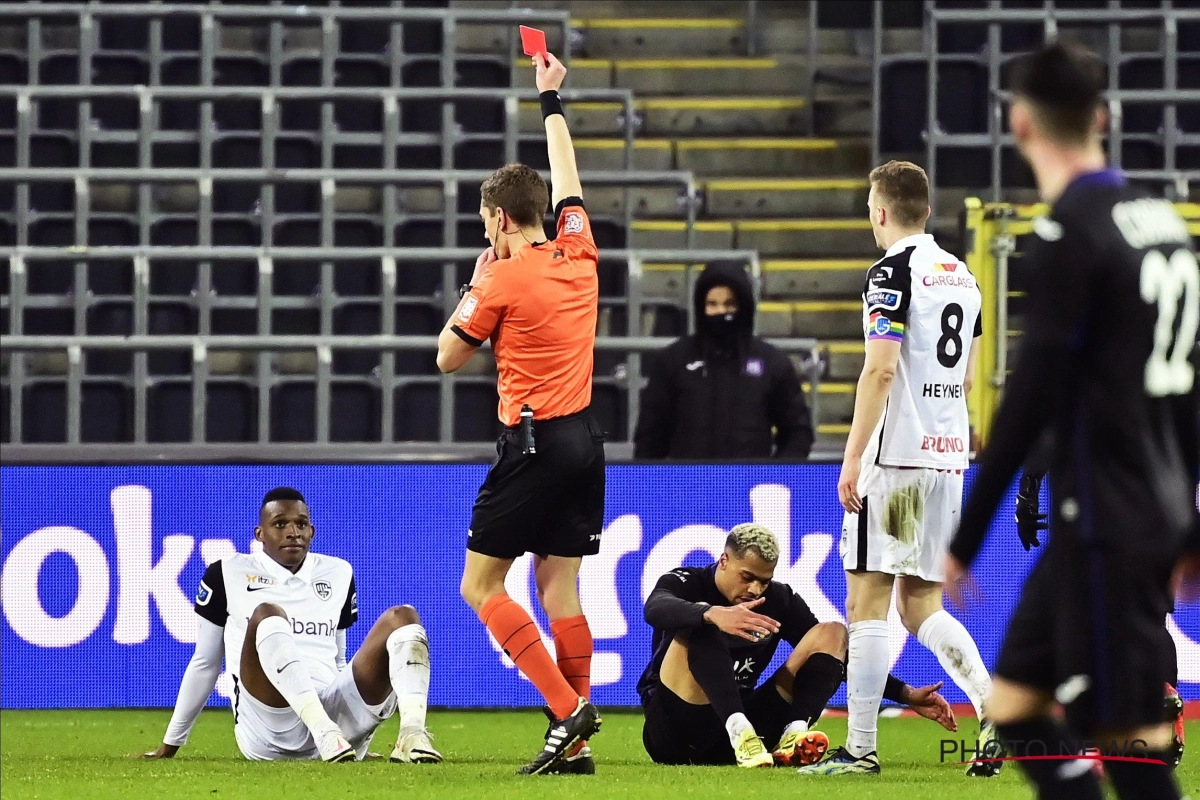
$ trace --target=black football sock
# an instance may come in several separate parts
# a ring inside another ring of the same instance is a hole
[[[688,666],[695,680],[703,690],[722,724],[733,714],[744,713],[742,699],[734,675],[733,659],[720,631],[715,628],[703,628],[693,631],[688,644]]]
[[[1063,760],[1034,760],[1018,762],[1031,782],[1035,784],[1039,800],[1104,800],[1101,786],[1088,761],[1079,762]],[[999,730],[1016,757],[1026,756],[1060,755],[1079,752],[1082,742],[1063,725],[1049,716],[1022,722],[998,725]]]
[[[1180,800],[1181,792],[1174,779],[1167,754],[1160,751],[1147,752],[1146,757],[1164,762],[1162,764],[1114,761],[1105,763],[1105,770],[1118,796],[1124,800]]]
[[[805,721],[810,727],[815,723],[843,680],[844,672],[844,662],[829,654],[820,652],[810,655],[797,672],[794,678],[791,705],[795,720]]]

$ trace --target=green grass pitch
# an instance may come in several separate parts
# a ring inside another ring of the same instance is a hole
[[[1000,800],[1033,797],[1017,770],[1009,767],[998,779],[967,779],[958,767],[938,764],[940,729],[925,720],[900,718],[879,721],[883,776],[853,776],[836,779],[797,776],[792,770],[658,767],[649,762],[640,744],[641,718],[638,714],[608,711],[603,730],[594,740],[599,772],[594,776],[518,777],[514,769],[537,751],[546,726],[538,712],[432,712],[429,724],[448,762],[424,767],[375,762],[335,765],[316,763],[252,763],[242,760],[234,742],[230,712],[208,710],[201,716],[188,746],[172,761],[145,762],[130,755],[156,746],[168,721],[169,711],[115,711],[4,711],[0,716],[0,792],[4,799],[49,798],[72,800],[222,798],[289,800],[293,798],[416,798],[422,800],[502,800],[506,798],[553,798],[599,800],[606,798],[805,798],[872,800],[969,800],[973,798]],[[1184,790],[1200,788],[1200,754],[1192,753],[1178,772]],[[372,750],[388,754],[397,731],[394,718],[380,730]],[[820,725],[837,745],[845,738],[845,719],[824,719]],[[1200,723],[1192,722],[1188,734],[1200,742]],[[974,720],[963,720],[962,731],[968,735],[976,730]]]

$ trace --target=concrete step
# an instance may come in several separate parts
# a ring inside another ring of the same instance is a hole
[[[724,18],[698,18],[678,17],[656,18],[637,17],[572,19],[572,25],[581,32],[577,40],[580,54],[592,58],[615,57],[634,57],[651,58],[671,56],[737,56],[745,53],[745,16]]]
[[[818,424],[848,424],[852,421],[853,415],[854,398],[856,390],[856,383],[822,381],[819,385],[819,395],[817,399],[818,409]],[[812,384],[804,383],[802,387],[806,396],[812,404]]]
[[[670,59],[653,58],[614,61],[613,85],[617,88],[627,88],[641,95],[693,95],[699,87],[709,95],[789,95],[799,93],[808,83],[808,74],[803,64],[795,63],[788,64],[774,58],[704,58]]]
[[[567,10],[573,19],[622,18],[638,17],[653,18],[674,18],[745,17],[747,9],[745,1],[733,0],[706,0],[702,3],[681,3],[674,0],[589,0],[522,0],[520,6],[524,8]],[[493,0],[453,0],[450,7],[497,9],[497,3]],[[803,7],[793,3],[797,13],[801,13]]]
[[[865,359],[865,344],[861,339],[856,341],[831,342],[824,348],[827,354],[828,364],[826,379],[833,381],[847,381],[856,382],[861,373]]]
[[[800,301],[793,303],[780,305],[790,305],[793,318],[793,335],[811,337],[821,339],[850,339],[862,335],[862,301],[825,301]]]
[[[606,171],[626,169],[625,138],[607,138],[573,137],[577,164],[581,171]],[[674,141],[667,139],[634,139],[634,168],[639,170],[660,171],[675,169],[675,150]]]
[[[689,98],[643,98],[635,101],[639,135],[651,137],[701,135],[761,136],[796,135],[806,131],[805,101],[798,97],[747,97],[741,98],[693,97]],[[622,104],[617,102],[567,102],[564,107],[568,123],[574,135],[587,136],[617,135],[623,133]],[[536,133],[544,130],[539,104],[535,102],[520,103],[520,130],[524,133]]]
[[[853,91],[848,91],[843,93],[819,95],[815,98],[813,109],[813,135],[825,137],[869,137],[871,132],[871,102],[869,94]]]
[[[678,139],[675,145],[677,168],[691,171],[702,176],[781,176],[814,177],[824,175],[865,175],[869,170],[870,140],[815,138],[744,138],[710,139]]]
[[[623,216],[626,212],[626,205],[628,201],[634,215],[642,217],[673,218],[686,218],[686,193],[676,186],[648,186],[624,188],[611,186],[594,186],[586,189],[588,212],[596,216]]]
[[[867,257],[875,251],[869,220],[864,217],[849,219],[800,219],[740,220],[737,225],[736,247],[757,250],[762,257],[783,256],[799,258],[850,257]]]
[[[719,216],[768,217],[793,216],[839,217],[855,215],[865,209],[870,185],[865,179],[851,178],[754,178],[750,179],[722,179],[707,181],[704,185],[707,214]]]
[[[783,260],[767,261],[762,264],[763,282],[763,296],[772,299],[846,299],[860,295],[864,286],[866,271],[873,262],[866,259],[810,259],[806,260]]]
[[[697,223],[694,246],[701,248],[725,248],[754,249],[764,256],[787,256],[797,258],[868,257],[874,250],[869,220],[857,219],[704,220]],[[632,225],[631,248],[681,248],[686,246],[686,225],[683,221],[663,220],[635,220]]]

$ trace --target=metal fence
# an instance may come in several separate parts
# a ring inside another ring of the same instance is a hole
[[[439,409],[439,442],[454,442],[454,394],[456,385],[493,383],[493,374],[457,375],[401,374],[396,365],[396,352],[436,349],[436,336],[396,336],[396,305],[406,303],[435,305],[445,317],[453,309],[457,262],[475,258],[477,250],[464,248],[385,248],[79,247],[57,248],[0,248],[0,256],[9,258],[10,291],[0,304],[9,314],[12,334],[2,340],[8,366],[5,384],[10,393],[9,424],[13,443],[22,441],[24,391],[30,385],[48,379],[28,372],[26,353],[53,352],[67,355],[62,370],[67,392],[67,444],[81,442],[83,384],[87,381],[84,353],[106,351],[133,352],[131,373],[121,379],[133,392],[133,443],[147,443],[147,391],[162,382],[190,384],[192,399],[191,441],[204,443],[208,389],[217,353],[253,353],[252,376],[219,375],[220,380],[241,382],[257,388],[258,442],[270,442],[271,387],[286,381],[312,381],[316,394],[316,442],[329,443],[331,387],[337,384],[368,385],[379,390],[381,446],[394,442],[394,390],[415,385],[437,386]],[[77,284],[83,285],[88,260],[130,259],[133,265],[131,336],[21,336],[23,315],[31,308],[73,308],[79,320],[90,306],[110,299],[79,291],[67,295],[31,296],[26,290],[29,264],[44,261],[73,262]],[[596,375],[595,384],[624,391],[625,411],[630,430],[637,419],[643,378],[641,354],[663,347],[671,338],[645,336],[642,323],[644,309],[672,301],[646,293],[643,277],[644,263],[684,263],[684,293],[690,295],[694,266],[717,260],[736,259],[747,262],[756,290],[760,282],[759,259],[755,251],[657,250],[604,250],[601,261],[625,261],[629,288],[622,298],[604,298],[602,304],[623,306],[628,322],[627,336],[599,336],[596,350],[627,353],[616,374]],[[149,310],[156,300],[180,300],[150,293],[150,263],[161,260],[176,265],[181,258],[199,263],[198,291],[189,300],[199,311],[201,335],[150,335],[148,326]],[[379,259],[382,281],[380,294],[369,298],[339,297],[331,290],[336,262]],[[322,291],[311,297],[278,297],[271,289],[275,261],[320,261]],[[221,296],[211,292],[212,262],[251,259],[258,263],[259,289],[253,298]],[[341,305],[367,301],[379,307],[380,336],[332,336],[333,315]],[[405,296],[397,291],[397,262],[441,264],[443,291],[433,296]],[[272,312],[280,308],[306,308],[319,312],[321,334],[298,336],[270,335]],[[259,333],[245,336],[210,335],[212,311],[224,308],[254,308]],[[789,339],[774,342],[787,352],[806,354],[805,371],[812,383],[813,418],[818,419],[820,367],[815,340]],[[369,375],[334,374],[334,355],[342,351],[379,352],[379,367]],[[190,354],[190,375],[165,377],[150,374],[148,354],[165,351]],[[273,353],[305,351],[316,357],[299,365],[297,374],[279,376]],[[689,303],[689,329],[694,324]]]
[[[1002,151],[1015,143],[1006,129],[1005,104],[1008,94],[1001,89],[1001,73],[1006,63],[1021,53],[1003,51],[1001,26],[1021,23],[1041,25],[1045,39],[1055,38],[1063,26],[1072,26],[1072,32],[1102,26],[1105,32],[1100,54],[1108,66],[1109,86],[1106,95],[1109,111],[1107,143],[1110,164],[1121,167],[1123,144],[1139,140],[1163,147],[1163,169],[1133,170],[1128,174],[1135,179],[1163,184],[1176,200],[1185,200],[1197,173],[1176,168],[1177,148],[1200,144],[1200,132],[1185,133],[1178,128],[1178,105],[1200,103],[1200,90],[1180,88],[1178,32],[1179,23],[1200,21],[1200,9],[1171,8],[1169,3],[1153,8],[1123,8],[1118,0],[1110,0],[1106,9],[1084,9],[1060,6],[1049,0],[1039,9],[1003,8],[1000,0],[991,0],[987,9],[946,8],[932,0],[926,0],[922,52],[885,54],[882,1],[875,0],[873,39],[873,164],[880,161],[882,71],[893,64],[920,63],[926,65],[927,93],[925,136],[925,166],[932,185],[937,185],[938,153],[941,148],[987,148],[991,161],[990,200],[1002,200]],[[975,64],[986,68],[989,97],[987,132],[978,133],[945,132],[938,120],[939,64]],[[1160,28],[1163,69],[1163,89],[1125,90],[1120,87],[1120,66],[1133,58],[1146,58],[1148,53],[1122,51],[1122,27],[1134,24]],[[978,53],[942,53],[939,35],[944,25],[987,25],[987,45]],[[1128,106],[1151,104],[1163,107],[1163,124],[1158,132],[1131,132],[1124,123]]]

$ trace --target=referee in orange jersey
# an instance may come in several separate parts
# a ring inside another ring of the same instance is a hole
[[[593,640],[578,597],[577,579],[582,557],[598,553],[602,529],[605,482],[604,436],[590,413],[594,347],[598,310],[598,254],[585,208],[574,153],[558,92],[567,70],[552,54],[533,57],[548,143],[558,236],[547,242],[543,222],[550,199],[545,182],[533,168],[520,164],[504,165],[482,184],[480,214],[491,246],[481,254],[459,305],[439,337],[437,364],[444,373],[459,370],[486,338],[492,341],[498,369],[499,416],[506,429],[497,444],[498,458],[481,487],[473,509],[461,593],[502,648],[544,696],[552,719],[543,749],[521,773],[595,772],[587,739],[600,728],[601,718],[588,701]],[[540,601],[551,623],[557,658],[549,655],[529,614],[507,594],[504,581],[516,557],[535,553],[535,574]]]

